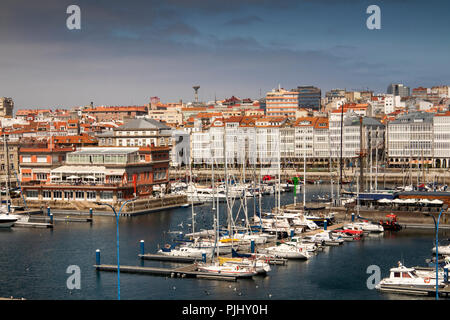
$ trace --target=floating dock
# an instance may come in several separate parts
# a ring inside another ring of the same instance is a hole
[[[173,256],[158,254],[139,254],[138,257],[144,260],[153,260],[170,262],[185,263],[192,263],[198,261],[202,261],[202,258],[184,257]],[[271,258],[267,260],[267,263],[274,265],[286,265],[287,263],[287,259],[277,258]],[[232,257],[230,256],[232,255],[228,254],[222,256],[226,257]],[[210,262],[210,258],[205,261]],[[250,253],[245,253],[248,254],[252,254]]]
[[[53,224],[51,223],[46,223],[28,222],[22,222],[18,221],[12,226],[14,227],[18,227],[37,228],[53,228]]]
[[[92,222],[93,220],[92,218],[88,218],[68,217],[53,217],[53,221],[64,222]],[[29,222],[45,221],[46,222],[47,222],[52,220],[50,218],[46,216],[42,216],[38,217],[34,216],[35,217],[30,217]]]
[[[235,281],[238,279],[249,278],[249,276],[231,275],[219,275],[211,273],[197,271],[197,267],[193,264],[191,265],[185,266],[177,268],[162,268],[150,267],[128,266],[120,266],[120,272],[125,273],[144,274],[151,275],[166,276],[184,278],[193,278],[214,280],[231,281]],[[117,265],[106,265],[102,264],[100,265],[94,265],[97,271],[102,271],[117,272]]]

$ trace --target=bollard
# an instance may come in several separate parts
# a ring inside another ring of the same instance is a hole
[[[10,202],[8,202],[7,209],[8,215],[11,211],[11,206]]]
[[[444,282],[447,283],[449,282],[448,275],[448,268],[444,268]]]
[[[53,224],[53,214],[50,214],[50,224]]]
[[[89,210],[89,217],[92,221],[93,215],[93,210],[91,207]]]
[[[290,237],[293,238],[294,236],[294,234],[295,230],[293,229],[291,229],[290,232]]]
[[[323,222],[324,224],[324,226],[323,227],[326,232],[327,228],[327,221],[325,218]]]
[[[255,241],[253,240],[251,240],[251,253],[254,253],[255,251]]]
[[[145,254],[144,245],[144,240],[140,240],[140,247],[141,255],[144,255]]]
[[[202,255],[202,260],[205,264],[206,262],[206,253],[203,252]]]
[[[96,252],[96,265],[100,265],[100,249],[97,249]]]
[[[353,223],[355,220],[355,215],[356,214],[352,213],[351,220]]]
[[[48,205],[47,210],[47,215],[50,216],[50,208]]]

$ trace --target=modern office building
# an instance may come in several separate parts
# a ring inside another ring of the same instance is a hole
[[[321,106],[321,89],[313,86],[299,86],[295,89],[294,89],[290,91],[297,92],[298,92],[298,107],[301,108],[311,109],[316,110],[320,110]]]
[[[387,94],[391,94],[395,96],[399,96],[404,97],[410,96],[410,88],[401,84],[390,84],[387,89]]]

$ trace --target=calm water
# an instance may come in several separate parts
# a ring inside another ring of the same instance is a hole
[[[412,296],[393,295],[367,289],[366,282],[369,275],[365,273],[368,266],[374,264],[380,266],[383,277],[387,276],[389,268],[401,260],[408,266],[425,265],[425,259],[429,258],[433,244],[433,231],[410,230],[393,233],[386,232],[382,237],[367,237],[362,241],[346,243],[342,246],[329,248],[307,261],[291,261],[285,266],[272,266],[272,271],[266,277],[258,276],[251,280],[242,280],[235,282],[189,279],[175,279],[153,276],[127,274],[121,273],[121,299],[268,299],[270,294],[272,299],[418,299]],[[97,217],[93,224],[56,222],[54,230],[18,228],[0,231],[0,297],[23,297],[27,299],[117,299],[117,273],[99,273],[94,270],[96,248],[100,249],[102,263],[116,264],[116,236],[115,219],[111,217]],[[182,230],[186,232],[190,230],[191,208],[181,208],[137,217],[120,219],[120,251],[121,265],[171,266],[167,263],[138,260],[139,240],[144,239],[146,252],[155,252],[158,246],[167,242],[172,235],[169,231]],[[211,205],[196,206],[196,228],[211,228],[212,216]],[[81,290],[69,290],[66,286],[67,277],[66,270],[69,265],[78,265],[81,269]],[[316,185],[310,187],[308,197],[330,191],[326,186]],[[263,206],[267,210],[273,206],[273,198],[267,195],[263,200]],[[292,202],[292,193],[284,193],[281,204]],[[253,199],[248,199],[249,213],[253,214]],[[448,239],[450,234],[442,232],[440,237]],[[220,218],[225,221],[224,209]],[[238,210],[239,202],[233,207]]]

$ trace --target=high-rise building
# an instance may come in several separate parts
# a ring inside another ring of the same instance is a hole
[[[320,110],[321,106],[321,89],[313,86],[299,86],[295,89],[291,90],[291,91],[298,92],[298,107],[301,108],[307,108],[315,110]]]
[[[12,99],[13,98],[0,97],[0,117],[12,117],[13,115],[13,111],[14,103]]]
[[[401,84],[390,84],[387,89],[387,94],[393,94],[394,96],[398,96],[405,97],[410,96],[410,88]]]
[[[266,115],[271,116],[286,116],[292,118],[296,118],[296,112],[298,108],[298,97],[299,93],[294,91],[288,91],[282,88],[278,88],[271,91],[266,94]]]

